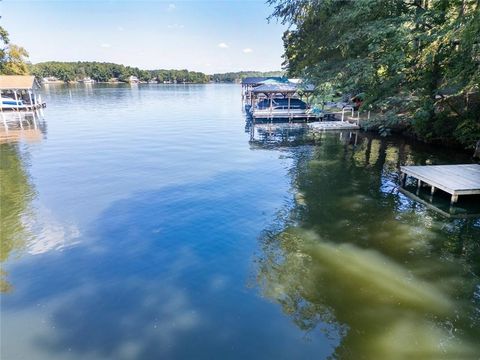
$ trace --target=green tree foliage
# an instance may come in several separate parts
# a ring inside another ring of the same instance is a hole
[[[235,82],[240,82],[243,78],[250,77],[281,77],[286,74],[282,71],[272,71],[268,72],[250,71],[242,71],[238,72],[216,73],[211,76],[213,82],[224,82],[228,83]]]
[[[283,35],[285,50],[284,63],[290,75],[303,76],[318,84],[328,81],[341,91],[352,94],[361,92],[366,94],[363,109],[371,108],[379,114],[376,120],[379,124],[396,117],[398,122],[405,124],[418,136],[428,141],[448,141],[460,143],[467,147],[472,147],[475,139],[480,139],[480,104],[479,97],[480,69],[480,6],[477,0],[359,0],[355,1],[331,0],[268,0],[274,7],[273,15],[291,26]]]
[[[95,62],[60,62],[52,61],[32,65],[31,72],[39,78],[51,77],[55,77],[63,81],[71,81],[80,80],[86,77],[89,77],[96,81],[102,82],[106,82],[112,79],[116,79],[120,81],[127,81],[130,76],[135,76],[141,81],[146,81],[155,80],[160,82],[199,83],[204,83],[209,81],[208,76],[203,73],[184,70],[143,70],[138,68],[111,63]]]
[[[8,33],[4,28],[0,26],[0,66],[3,66],[6,56],[9,42],[9,38]]]
[[[14,44],[11,44],[9,39],[8,32],[4,28],[0,26],[0,74],[11,75],[19,75],[28,74],[29,69],[28,68],[27,61],[28,55],[27,51],[23,48]]]

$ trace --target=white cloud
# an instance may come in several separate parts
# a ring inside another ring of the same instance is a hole
[[[124,28],[121,26],[117,26],[117,30],[120,31],[124,31]]]
[[[218,47],[221,48],[225,49],[229,47],[226,43],[222,42],[218,44]]]
[[[171,11],[175,10],[176,9],[176,5],[172,3],[171,2],[168,6],[168,10]]]
[[[251,53],[254,51],[250,48],[246,48],[242,50],[244,52],[242,53],[248,54],[246,53]]]
[[[111,48],[111,44],[107,43],[102,43],[100,46],[100,47],[105,48]]]

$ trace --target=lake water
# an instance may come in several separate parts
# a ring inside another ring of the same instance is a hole
[[[480,199],[461,200],[452,214],[447,197],[437,193],[432,204],[422,191],[423,203],[415,201],[397,189],[398,165],[471,162],[467,155],[392,138],[382,138],[347,132],[306,135],[301,128],[246,127],[238,85],[195,85],[85,86],[49,86],[42,91],[48,105],[40,134],[30,129],[28,139],[1,143],[1,359],[330,359],[480,359],[480,218],[474,215]]]

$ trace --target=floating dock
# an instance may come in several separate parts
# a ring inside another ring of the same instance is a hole
[[[416,166],[403,166],[400,168],[401,174],[401,187],[405,186],[407,177],[410,176],[417,180],[417,186],[420,187],[424,184],[431,187],[431,195],[438,189],[451,194],[451,204],[457,203],[459,195],[476,195],[480,194],[480,165],[476,164],[460,164],[458,165],[438,165]]]
[[[338,120],[336,121],[327,121],[311,123],[310,122],[309,127],[314,131],[339,130],[359,130],[360,126],[356,124],[348,122],[349,121],[342,121]]]
[[[255,122],[262,122],[260,121],[271,122],[307,122],[318,121],[319,118],[318,115],[305,113],[305,112],[300,114],[290,113],[288,110],[284,112],[274,112],[276,113],[265,111],[253,111],[252,117]]]

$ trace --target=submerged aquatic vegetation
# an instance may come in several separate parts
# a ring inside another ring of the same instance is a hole
[[[402,150],[383,141],[367,139],[356,147],[350,147],[332,136],[313,149],[311,159],[297,161],[294,181],[295,197],[286,212],[271,229],[267,228],[261,238],[261,252],[258,259],[257,279],[263,295],[277,303],[299,328],[310,334],[316,329],[327,333],[335,349],[331,358],[347,359],[477,359],[480,350],[476,340],[480,335],[477,303],[471,300],[478,282],[476,258],[480,228],[467,219],[448,221],[405,199],[403,195],[391,190],[391,173],[401,159],[417,156],[405,145]]]
[[[402,359],[407,357],[414,359],[441,359],[446,358],[473,359],[480,350],[471,338],[463,338],[461,329],[451,333],[451,327],[461,327],[464,319],[457,319],[460,306],[466,312],[465,305],[444,289],[422,277],[415,275],[409,267],[401,264],[375,250],[361,248],[353,244],[336,244],[322,240],[312,232],[296,228],[289,228],[279,234],[276,250],[260,261],[259,278],[264,295],[279,303],[285,313],[292,317],[295,323],[308,332],[316,327],[325,328],[327,324],[334,325],[333,331],[338,334],[345,333],[336,351],[340,358],[374,359],[381,358]],[[442,271],[440,263],[430,271]],[[430,265],[436,266],[433,260]]]

